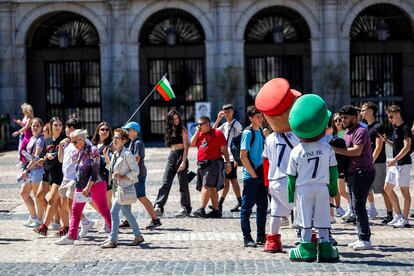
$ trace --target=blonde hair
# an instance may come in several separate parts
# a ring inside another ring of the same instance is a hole
[[[73,131],[70,135],[71,138],[77,137],[83,139],[81,140],[86,140],[86,139],[88,135],[88,134],[87,130],[81,129],[77,129]]]
[[[30,115],[31,117],[35,116],[33,114],[33,109],[31,105],[27,103],[23,103],[21,106],[22,113],[23,112],[26,116],[26,113]]]

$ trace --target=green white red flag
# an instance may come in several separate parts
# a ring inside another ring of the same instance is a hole
[[[176,97],[167,78],[164,76],[157,84],[155,87],[155,91],[156,90],[160,93],[164,100],[168,101]]]

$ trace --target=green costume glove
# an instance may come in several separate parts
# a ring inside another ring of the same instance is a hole
[[[287,176],[288,180],[288,202],[290,203],[294,203],[294,196],[295,192],[296,178],[297,177],[289,175]]]
[[[334,197],[337,195],[338,191],[338,186],[337,182],[338,178],[338,173],[337,166],[333,166],[335,167],[329,167],[330,177],[330,182],[328,187],[329,189],[329,193],[330,197]]]

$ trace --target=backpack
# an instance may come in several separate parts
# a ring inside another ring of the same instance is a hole
[[[243,130],[243,131],[233,138],[231,142],[230,149],[234,159],[234,161],[238,163],[238,166],[242,167],[243,166],[240,158],[240,150],[242,135],[244,130],[250,130],[252,134],[252,137],[250,142],[250,146],[252,146],[255,140],[255,131],[249,126]],[[263,138],[265,138],[262,128],[259,128]]]

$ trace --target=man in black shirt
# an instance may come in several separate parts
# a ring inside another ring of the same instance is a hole
[[[381,224],[386,224],[393,219],[392,212],[392,206],[390,201],[387,195],[384,190],[385,179],[386,175],[386,159],[385,146],[383,141],[381,137],[385,132],[384,128],[376,119],[376,115],[378,110],[378,106],[371,102],[367,102],[362,105],[361,113],[363,118],[365,119],[368,125],[368,131],[370,138],[372,150],[374,164],[376,172],[375,178],[372,187],[372,189],[369,194],[368,199],[370,206],[368,210],[368,216],[371,218],[375,218],[378,214],[375,205],[373,193],[377,194],[381,193],[384,199],[384,201],[387,211],[387,216],[383,218]]]
[[[391,202],[396,214],[394,219],[387,224],[397,228],[409,227],[408,218],[408,214],[410,209],[411,201],[409,188],[410,184],[410,171],[412,162],[410,155],[410,149],[412,137],[410,126],[402,120],[399,106],[393,105],[388,107],[386,111],[389,121],[395,127],[390,141],[384,134],[383,137],[383,141],[392,146],[393,150],[393,159],[387,162],[387,167],[388,167],[385,186],[385,190]],[[394,191],[394,186],[399,187],[404,199],[403,211],[402,213],[397,196]]]

